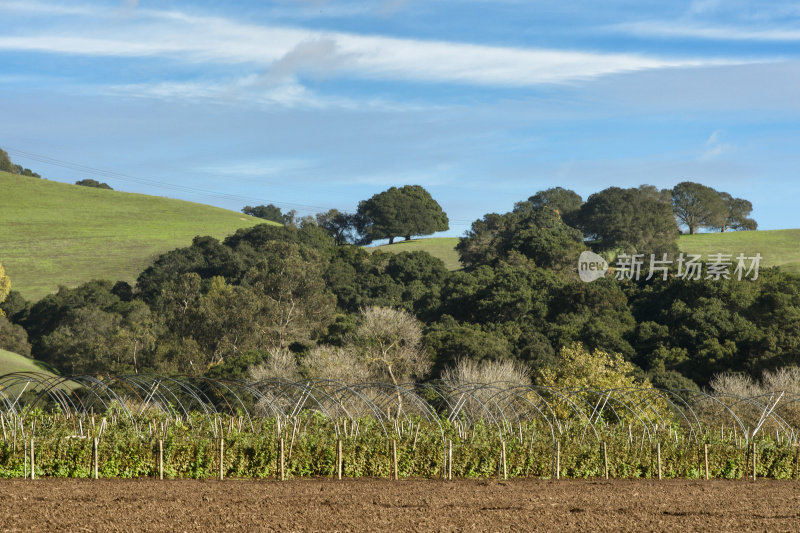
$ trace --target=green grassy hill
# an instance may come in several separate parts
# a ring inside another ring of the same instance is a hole
[[[54,374],[53,369],[49,367],[46,363],[25,357],[15,353],[0,349],[0,376],[15,372],[36,372],[50,374]]]
[[[759,252],[762,256],[761,267],[778,266],[789,272],[800,273],[800,229],[787,229],[784,230],[750,231],[685,235],[680,236],[678,243],[681,250],[686,253],[702,254],[705,260],[708,255],[718,253],[733,254],[734,259],[740,252],[749,257]],[[443,260],[451,271],[461,268],[455,248],[459,238],[424,238],[407,241],[400,241],[391,245],[378,246],[372,249],[397,253],[416,250],[425,251]]]
[[[457,270],[462,268],[455,247],[458,242],[458,238],[443,237],[439,238],[430,238],[414,239],[407,241],[399,241],[389,245],[384,245],[372,248],[373,251],[379,250],[385,252],[399,253],[403,252],[420,251],[425,251],[429,253],[433,256],[442,259],[449,270]]]
[[[28,299],[34,300],[56,290],[59,285],[76,286],[91,279],[100,278],[133,282],[141,271],[158,255],[175,248],[189,245],[195,235],[210,235],[221,239],[243,227],[248,227],[265,221],[225,209],[173,199],[72,185],[0,172],[0,260],[11,279],[13,289],[20,291]]]
[[[755,256],[756,252],[762,255],[761,266],[779,266],[784,270],[796,273],[800,272],[800,229],[788,229],[786,230],[749,231],[718,233],[708,233],[692,235],[684,235],[679,238],[680,250],[687,253],[702,254],[705,258],[710,254],[722,253],[727,254],[733,254],[734,258],[742,252],[746,256]]]

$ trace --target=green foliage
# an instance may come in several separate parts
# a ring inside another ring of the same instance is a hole
[[[403,236],[408,240],[415,235],[426,235],[449,229],[449,220],[441,207],[424,188],[418,185],[407,185],[400,188],[393,187],[359,203],[357,212],[359,231],[363,234],[365,244],[388,237],[390,245],[396,236]]]
[[[326,212],[315,215],[315,221],[317,225],[325,230],[335,241],[337,245],[342,245],[346,243],[354,243],[358,241],[357,228],[357,224],[355,215],[341,212],[336,209],[332,209]]]
[[[580,208],[583,202],[581,196],[571,190],[562,188],[561,186],[540,191],[527,199],[536,210],[546,206],[554,210],[559,213],[568,225],[572,225],[574,216]]]
[[[281,208],[278,207],[272,204],[265,205],[259,205],[254,207],[250,206],[245,206],[242,210],[243,214],[275,222],[284,225],[290,225],[294,223],[294,210],[286,214],[282,213]]]
[[[702,228],[723,228],[728,226],[727,217],[734,208],[734,204],[725,201],[716,190],[698,183],[688,181],[677,184],[672,190],[672,203],[675,216],[681,224],[688,228],[689,234],[693,234]]]
[[[753,208],[751,202],[745,199],[732,197],[729,193],[721,192],[720,196],[724,204],[724,218],[723,223],[715,228],[723,232],[728,229],[737,230],[757,230],[757,224],[755,220],[748,217]]]
[[[575,343],[569,347],[563,347],[559,352],[555,364],[551,367],[539,369],[534,378],[536,385],[552,388],[579,389],[587,389],[600,390],[650,387],[649,382],[638,383],[634,376],[634,366],[616,353],[610,353],[597,349],[591,352],[585,349],[581,343]]]
[[[102,182],[102,183],[96,180],[92,179],[84,179],[75,182],[76,185],[101,189],[114,190],[106,183]]]
[[[527,202],[516,204],[514,211],[502,215],[492,214],[485,215],[483,219],[473,222],[471,228],[456,246],[462,264],[467,268],[474,268],[480,265],[496,265],[500,262],[519,262],[520,257],[529,259],[538,267],[560,270],[574,267],[581,252],[585,249],[581,232],[566,225],[556,210],[546,206],[538,208]]]
[[[341,439],[343,475],[348,478],[369,477],[389,478],[392,474],[392,439],[396,441],[399,477],[440,478],[446,474],[445,458],[448,441],[452,441],[452,473],[455,478],[503,478],[502,443],[506,444],[506,471],[509,478],[551,478],[554,474],[555,444],[549,428],[540,422],[527,422],[510,432],[481,421],[468,428],[444,419],[432,422],[409,419],[387,435],[373,418],[358,419],[358,432],[344,431],[342,423],[306,413],[277,429],[276,420],[220,417],[214,422],[194,412],[182,420],[110,417],[101,435],[84,416],[79,427],[77,421],[42,413],[13,422],[25,424],[27,440],[31,421],[35,418],[36,477],[90,478],[93,474],[92,438],[99,434],[98,471],[100,478],[158,477],[158,439],[163,440],[164,474],[167,479],[214,479],[220,474],[219,438],[214,436],[214,427],[223,440],[223,475],[227,478],[275,479],[279,474],[279,437],[284,440],[284,470],[286,478],[335,477],[337,436]],[[715,431],[690,436],[666,425],[648,434],[643,428],[626,424],[601,425],[596,434],[576,425],[558,434],[561,478],[603,478],[605,470],[603,445],[607,453],[610,478],[657,478],[656,442],[660,443],[662,477],[698,479],[704,475],[703,444],[709,445],[709,476],[718,479],[743,479],[752,475],[752,446],[729,434]],[[755,441],[757,477],[789,480],[797,476],[795,469],[796,445],[764,435]],[[0,479],[26,476],[27,456],[19,428],[0,444]]]
[[[0,316],[0,349],[5,350],[29,357],[31,352],[31,346],[28,342],[27,332],[21,326],[13,324],[4,316]]]
[[[659,258],[665,253],[670,255],[677,252],[677,240],[679,232],[671,207],[665,196],[654,187],[645,185],[638,188],[622,189],[614,186],[591,195],[581,208],[577,216],[578,224],[586,237],[594,241],[593,248],[597,251],[622,252],[629,254],[639,253],[647,255],[654,254]]]

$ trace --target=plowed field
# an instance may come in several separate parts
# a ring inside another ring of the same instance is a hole
[[[37,480],[0,480],[0,528],[4,531],[262,531],[586,531],[714,530],[719,531],[797,531],[800,527],[800,482],[763,480],[759,481],[617,480],[612,481],[570,480],[555,482],[528,480],[501,482],[493,480],[347,480],[309,479],[288,481],[96,480],[41,479]]]

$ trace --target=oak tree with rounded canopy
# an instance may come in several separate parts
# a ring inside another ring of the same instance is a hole
[[[725,202],[718,192],[712,188],[698,183],[685,181],[678,184],[672,189],[672,200],[673,212],[679,223],[685,225],[688,229],[690,234],[696,233],[698,229],[705,227],[722,227],[725,223],[727,210]]]
[[[757,223],[754,219],[748,218],[753,208],[752,203],[745,199],[732,197],[728,192],[720,192],[720,196],[725,206],[723,224],[716,227],[721,233],[729,229],[734,230],[757,230]]]
[[[440,206],[421,185],[407,185],[400,188],[393,187],[359,203],[357,213],[359,228],[366,244],[381,239],[389,239],[389,244],[393,243],[395,237],[404,236],[407,241],[414,235],[428,235],[440,231],[449,230],[449,219]]]
[[[593,242],[592,247],[598,251],[623,251],[627,253],[655,254],[660,258],[662,253],[672,254],[677,252],[677,241],[679,230],[668,199],[653,186],[644,185],[637,188],[624,189],[616,187],[611,187],[591,195],[578,212],[578,224],[586,237]]]

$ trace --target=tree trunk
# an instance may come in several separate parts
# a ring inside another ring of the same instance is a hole
[[[405,240],[407,241],[411,239],[411,237],[412,236],[408,235],[406,237],[405,235]]]
[[[389,243],[390,245],[393,244],[394,237],[392,236],[390,236],[389,239]]]

